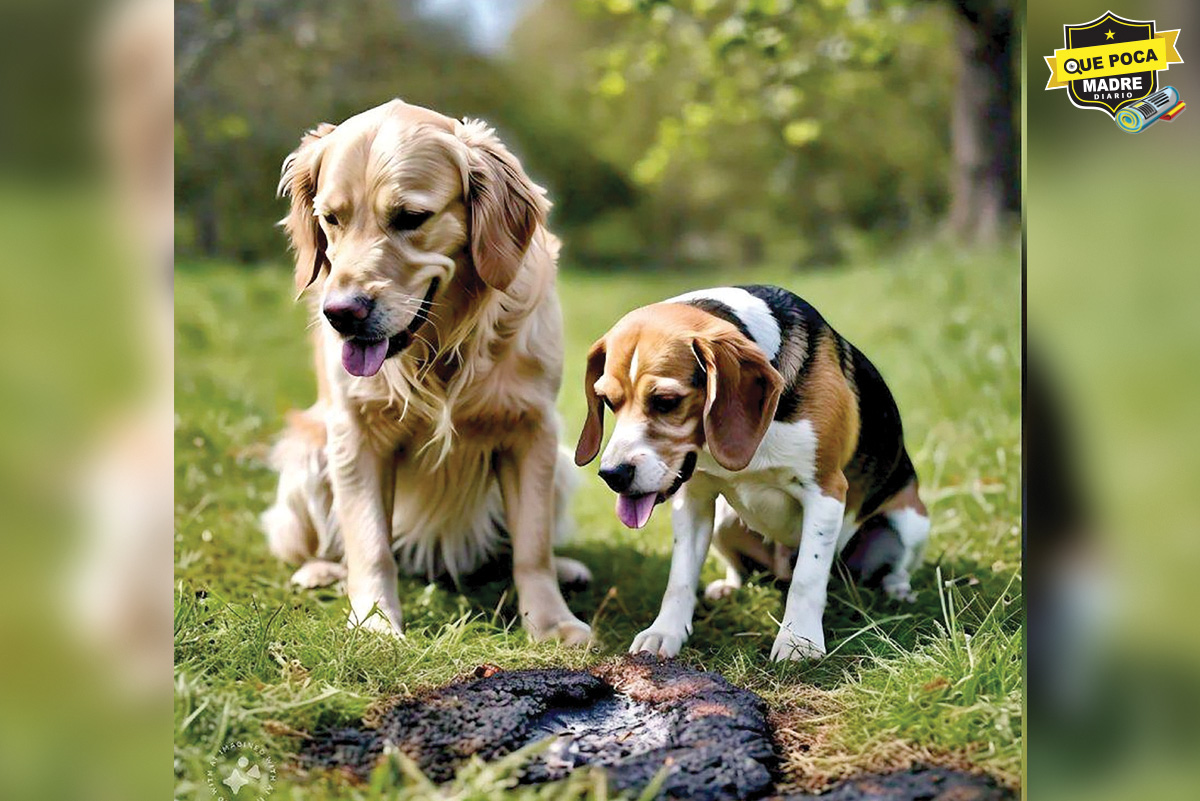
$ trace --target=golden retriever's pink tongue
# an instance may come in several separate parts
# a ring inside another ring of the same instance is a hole
[[[367,342],[360,340],[348,340],[343,343],[342,362],[346,371],[352,375],[362,377],[372,376],[378,372],[386,358],[389,344],[387,339],[374,342]]]
[[[650,517],[655,505],[656,497],[655,493],[633,496],[621,494],[617,495],[616,510],[617,516],[623,524],[632,529],[639,529],[645,526]]]

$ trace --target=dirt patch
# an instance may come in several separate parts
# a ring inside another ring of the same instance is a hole
[[[490,665],[479,668],[475,677],[402,701],[372,717],[370,725],[317,732],[304,746],[300,759],[302,767],[332,769],[363,781],[391,748],[411,758],[433,782],[447,782],[470,757],[492,761],[533,743],[550,740],[548,747],[522,768],[518,781],[529,784],[559,780],[583,766],[601,766],[613,791],[638,794],[666,767],[659,798],[710,800],[766,798],[776,792],[778,758],[765,703],[754,693],[734,686],[719,675],[644,656],[625,658],[587,670],[501,670]],[[1000,801],[1017,797],[988,778],[942,768],[918,768],[892,773],[861,776],[837,784],[821,796],[802,794],[775,797],[793,801],[819,798],[826,801]]]
[[[1009,801],[1018,797],[1014,792],[997,784],[992,778],[943,768],[915,768],[911,770],[885,774],[872,774],[853,778],[840,783],[828,792],[819,795],[806,793],[781,796],[777,801]]]
[[[588,765],[603,766],[613,790],[639,792],[665,765],[669,766],[661,797],[712,799],[761,798],[773,789],[776,758],[763,702],[757,695],[730,684],[721,676],[647,658],[628,658],[587,671],[555,670],[502,671],[452,685],[403,702],[381,715],[375,727],[338,729],[317,733],[301,752],[302,765],[343,770],[364,780],[389,747],[410,756],[435,783],[450,780],[463,762],[473,756],[491,761],[532,743],[552,738],[551,746],[522,770],[520,782],[539,783],[563,778],[574,769]]]

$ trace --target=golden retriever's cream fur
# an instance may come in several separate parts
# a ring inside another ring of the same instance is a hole
[[[324,124],[306,136],[284,165],[280,189],[291,198],[291,212],[284,222],[296,253],[297,287],[321,298],[320,310],[358,302],[358,315],[338,331],[315,310],[319,402],[294,418],[274,455],[281,474],[277,503],[263,516],[273,551],[289,561],[306,561],[296,580],[313,585],[345,576],[351,604],[351,623],[400,632],[401,616],[395,585],[397,566],[408,574],[466,576],[492,557],[509,531],[521,618],[532,634],[581,644],[591,631],[569,611],[558,588],[551,538],[562,513],[568,467],[560,456],[555,402],[562,369],[562,318],[554,287],[558,242],[544,227],[549,204],[510,153],[483,123],[457,120],[395,100],[335,126]],[[559,559],[558,572],[574,580],[587,574],[581,564]]]

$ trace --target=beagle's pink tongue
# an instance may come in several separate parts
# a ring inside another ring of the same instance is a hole
[[[387,339],[374,342],[368,342],[360,340],[348,340],[343,343],[342,356],[342,363],[346,371],[352,375],[362,377],[372,376],[378,372],[386,358],[389,344]]]
[[[645,526],[650,517],[655,505],[656,497],[655,493],[633,496],[621,494],[617,495],[616,510],[617,516],[623,524],[632,529],[639,529]]]

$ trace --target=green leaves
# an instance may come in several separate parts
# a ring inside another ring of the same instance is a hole
[[[622,4],[622,14],[607,14],[612,24],[596,51],[599,65],[593,75],[594,96],[609,103],[614,119],[639,119],[636,133],[621,140],[620,150],[634,148],[629,175],[635,183],[692,219],[710,211],[722,231],[747,241],[796,235],[830,237],[834,228],[905,228],[913,221],[933,221],[947,205],[949,103],[956,72],[951,12],[943,5],[894,0],[869,4],[839,0],[663,0]],[[738,215],[719,210],[713,187],[722,187],[725,205],[739,203]]]
[[[793,147],[801,147],[817,139],[821,134],[821,125],[816,119],[803,119],[789,122],[784,128],[783,135],[786,142]]]

